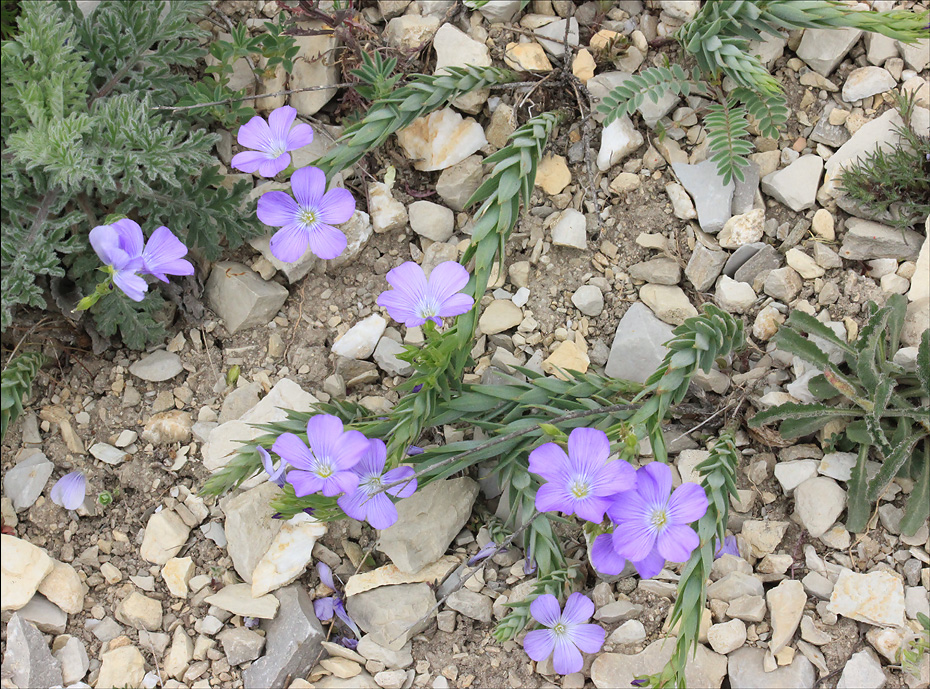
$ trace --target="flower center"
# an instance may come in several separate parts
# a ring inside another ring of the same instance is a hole
[[[302,207],[298,213],[298,222],[308,227],[317,224],[317,213],[312,209]]]
[[[363,480],[361,484],[365,492],[369,495],[373,495],[379,490],[380,490],[383,484],[380,475],[373,475]]]
[[[276,159],[287,152],[285,143],[282,142],[277,145],[272,147],[269,152],[272,157]]]
[[[335,472],[335,470],[332,464],[328,458],[320,459],[318,458],[315,472],[319,478],[324,479],[330,478]]]
[[[569,484],[569,490],[573,496],[575,498],[580,500],[588,497],[591,491],[591,487],[588,482],[578,478],[576,478]]]
[[[433,297],[427,296],[421,300],[419,307],[419,316],[423,318],[428,318],[435,317],[438,313],[440,307],[436,300]]]
[[[555,635],[560,636],[565,635],[568,631],[566,624],[562,622],[558,622],[552,627],[552,631]]]
[[[667,525],[668,519],[665,509],[657,509],[652,514],[650,522],[655,528],[657,530],[661,530]]]

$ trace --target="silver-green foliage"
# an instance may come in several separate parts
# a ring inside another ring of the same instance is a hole
[[[690,76],[678,65],[648,68],[611,91],[597,108],[610,120],[632,112],[648,97],[655,103],[668,91],[687,97],[692,94],[713,102],[697,101],[708,109],[704,122],[711,156],[726,184],[734,177],[742,182],[752,145],[747,141],[751,115],[762,136],[776,138],[789,113],[781,87],[750,49],[750,42],[764,40],[766,34],[780,36],[779,29],[854,27],[880,33],[902,41],[913,41],[925,35],[928,14],[897,10],[890,12],[857,11],[829,0],[707,0],[695,17],[676,32],[675,38],[697,64]],[[728,93],[723,90],[723,77],[729,77],[736,85]]]
[[[163,118],[152,106],[175,103],[189,80],[182,71],[204,53],[197,41],[204,33],[190,19],[207,6],[204,2],[106,1],[85,18],[73,2],[24,2],[18,37],[2,45],[2,203],[2,304],[0,328],[7,329],[18,305],[44,306],[44,278],[68,276],[85,295],[94,289],[96,260],[86,238],[90,229],[111,214],[134,216],[148,231],[164,224],[210,259],[218,256],[223,242],[234,247],[260,230],[255,220],[240,210],[249,186],[241,183],[231,191],[223,188],[212,150],[218,136],[196,128],[181,114]],[[159,333],[152,314],[162,302],[153,292],[145,304],[136,304],[115,293],[91,310],[103,335],[120,331],[126,344],[140,348]]]
[[[845,428],[836,442],[858,445],[858,461],[849,484],[847,528],[855,532],[863,531],[868,521],[872,505],[893,478],[900,476],[914,480],[914,488],[909,496],[901,526],[903,533],[912,534],[925,521],[930,511],[930,346],[930,330],[922,332],[915,370],[910,372],[894,362],[905,320],[906,300],[902,295],[892,295],[883,308],[870,303],[870,316],[855,342],[847,343],[820,321],[800,311],[794,311],[774,339],[779,348],[797,356],[823,372],[810,380],[809,391],[821,401],[813,403],[785,403],[759,413],[750,421],[753,426],[779,421],[781,435],[790,440],[818,431],[832,421],[846,423]],[[867,461],[871,454],[881,461],[881,466],[872,478],[867,474]],[[842,361],[832,361],[823,347],[841,353]]]
[[[31,394],[32,385],[41,367],[45,361],[45,357],[39,352],[24,352],[11,360],[0,376],[0,441],[4,438],[10,425],[15,422],[23,410],[23,399]]]

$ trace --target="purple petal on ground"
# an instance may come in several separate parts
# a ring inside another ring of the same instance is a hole
[[[144,236],[138,223],[128,218],[124,218],[114,222],[112,225],[119,239],[119,245],[126,253],[130,259],[138,257],[142,255],[144,244]]]
[[[708,499],[705,491],[698,483],[687,482],[680,485],[671,495],[666,512],[670,524],[689,524],[703,517],[708,507]]]
[[[266,225],[278,227],[290,225],[298,222],[299,207],[292,197],[281,191],[270,191],[260,197],[257,204],[257,217]]]
[[[318,217],[321,222],[330,225],[338,225],[347,222],[352,216],[356,210],[355,199],[348,190],[341,188],[334,188],[324,194],[318,205]]]
[[[310,125],[303,123],[298,123],[292,127],[287,134],[285,147],[287,151],[292,151],[303,147],[310,144],[313,139],[313,130]]]
[[[309,233],[309,240],[311,251],[320,258],[326,260],[330,260],[336,258],[342,254],[347,245],[347,239],[344,233],[329,225],[321,223],[317,223]]]
[[[251,150],[238,153],[233,157],[230,163],[231,167],[242,172],[250,174],[256,171],[262,165],[270,159],[271,154],[263,151],[256,151]]]
[[[689,559],[693,550],[701,543],[697,534],[690,526],[674,524],[668,524],[660,532],[656,541],[656,547],[660,555],[667,560],[678,563],[685,562]]]
[[[417,315],[413,305],[407,297],[407,296],[397,290],[389,290],[381,293],[377,299],[377,304],[387,309],[389,314],[392,319],[409,327],[421,325],[427,320]]]
[[[270,152],[272,148],[271,133],[268,125],[262,117],[255,115],[246,124],[241,126],[237,134],[237,142],[244,147],[260,151]]]
[[[641,578],[646,579],[651,578],[660,573],[665,564],[665,559],[660,555],[656,549],[653,549],[645,559],[633,562],[636,569]]]
[[[337,499],[337,504],[347,516],[358,521],[365,521],[367,514],[367,505],[368,495],[363,489],[358,489],[351,493],[347,493]]]
[[[83,473],[79,471],[73,471],[61,477],[53,486],[50,492],[50,497],[52,502],[67,509],[72,510],[77,509],[84,501],[86,494],[86,479]]]
[[[582,652],[593,654],[601,650],[605,639],[606,633],[604,629],[596,624],[582,624],[570,631],[570,639]]]
[[[321,581],[325,586],[334,591],[338,590],[334,580],[331,568],[324,562],[321,561],[317,563],[317,571]]]
[[[664,506],[667,502],[672,489],[672,475],[670,467],[663,462],[653,461],[637,470],[637,490],[650,507]]]
[[[570,460],[561,447],[555,443],[550,442],[535,448],[529,455],[529,471],[538,475],[547,480],[564,484],[569,480]]]
[[[469,311],[474,307],[474,299],[469,295],[462,293],[458,293],[451,296],[441,303],[437,315],[442,318],[448,318],[460,315]]]
[[[656,535],[655,531],[648,522],[640,521],[619,523],[614,532],[614,546],[619,554],[630,560],[637,561],[645,559],[652,550],[656,541]]]
[[[314,611],[317,617],[321,621],[327,621],[333,618],[334,612],[334,598],[331,596],[317,599],[313,600]]]
[[[319,206],[326,189],[326,180],[324,172],[316,167],[308,166],[295,171],[291,177],[291,188],[295,198],[301,207],[313,210],[315,213],[319,213]]]
[[[287,482],[294,486],[295,494],[299,497],[303,497],[320,491],[324,483],[316,474],[309,471],[299,470],[291,470],[287,475]]]
[[[603,521],[606,510],[610,503],[607,498],[592,495],[585,498],[574,500],[574,513],[580,518],[598,525]]]
[[[270,113],[268,117],[268,126],[270,133],[271,139],[274,145],[282,145],[286,142],[288,134],[296,117],[297,113],[296,109],[290,106],[285,105],[277,108]]]
[[[565,488],[564,484],[559,484],[547,482],[538,489],[535,500],[535,505],[538,510],[542,512],[562,512],[568,514],[574,513],[575,501],[573,497]]]
[[[716,547],[714,555],[715,559],[722,557],[725,554],[733,555],[737,557],[741,557],[737,540],[735,536],[730,535],[725,537],[725,538],[722,544],[718,539],[715,541]]]
[[[279,173],[287,168],[290,163],[292,157],[287,153],[283,153],[273,158],[269,156],[264,162],[259,165],[258,170],[260,176],[268,178],[273,178]]]
[[[361,639],[362,634],[358,627],[348,614],[341,599],[337,598],[335,603],[334,610],[337,617],[352,630],[358,639]]]
[[[573,466],[584,469],[590,475],[605,464],[610,454],[610,445],[607,436],[604,432],[594,428],[576,428],[571,431],[568,441],[568,453]]]
[[[272,236],[269,246],[272,256],[285,263],[295,263],[305,255],[310,244],[310,235],[303,226],[295,223],[283,227]]]
[[[309,448],[295,433],[283,433],[276,440],[271,449],[276,454],[284,461],[298,469],[303,470],[310,470],[312,466],[313,458]]]
[[[526,654],[533,660],[540,663],[546,659],[553,653],[555,641],[554,635],[550,629],[537,629],[527,633],[523,643]]]
[[[588,621],[594,613],[595,609],[593,602],[582,593],[576,592],[570,595],[566,601],[562,615],[562,619],[566,622],[574,624],[580,624]]]
[[[583,658],[580,652],[574,644],[568,638],[556,636],[552,661],[553,670],[558,674],[563,675],[567,675],[580,671],[583,666]]]
[[[138,302],[142,301],[147,290],[148,286],[144,278],[130,271],[124,270],[118,270],[113,276],[113,283],[132,300]]]
[[[468,271],[456,261],[446,261],[435,266],[431,272],[428,281],[428,292],[440,303],[444,302],[454,294],[461,291],[467,284],[469,279]]]
[[[367,516],[366,521],[374,528],[380,530],[386,529],[393,525],[398,519],[398,513],[396,508],[392,501],[383,493],[371,496],[367,506]]]
[[[606,575],[617,575],[622,572],[626,564],[626,560],[614,550],[612,539],[612,534],[606,533],[597,536],[591,546],[590,553],[591,564],[599,572]]]
[[[166,226],[160,226],[153,232],[142,253],[144,271],[167,283],[167,275],[177,275],[181,276],[194,274],[194,268],[192,264],[183,258],[188,252],[186,245],[182,242]]]
[[[530,605],[530,613],[535,620],[544,626],[551,627],[557,623],[561,614],[561,609],[558,601],[554,595],[550,594],[542,594],[533,600]]]
[[[385,473],[383,479],[383,483],[387,485],[402,480],[407,481],[392,488],[388,488],[386,492],[396,497],[403,498],[407,498],[414,494],[417,488],[417,481],[414,468],[406,466],[400,466]]]
[[[344,433],[339,440],[338,444],[330,456],[336,467],[341,470],[347,470],[356,466],[369,447],[369,441],[367,437],[359,431],[353,430],[349,430]]]

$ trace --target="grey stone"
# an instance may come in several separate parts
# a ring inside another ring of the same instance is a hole
[[[847,77],[842,90],[842,99],[849,104],[887,91],[895,87],[896,81],[889,71],[877,66],[865,66],[853,70]]]
[[[464,588],[456,591],[449,596],[446,602],[447,607],[452,609],[471,619],[485,623],[491,623],[492,607],[492,600],[487,596]]]
[[[848,260],[866,260],[878,258],[892,258],[904,260],[916,260],[924,239],[922,235],[910,229],[897,229],[871,221],[858,218],[848,218],[846,225],[847,231],[838,255]]]
[[[740,266],[736,268],[732,276],[735,280],[742,282],[746,282],[752,285],[757,277],[764,273],[778,268],[782,265],[784,258],[775,248],[770,245],[766,244],[750,257]],[[726,274],[726,265],[724,269],[724,274]],[[734,255],[739,254],[739,249]]]
[[[750,160],[747,167],[742,168],[744,180],[734,179],[735,186],[733,197],[731,203],[731,211],[732,215],[739,215],[747,213],[752,210],[754,206],[756,193],[759,189],[760,175],[760,169],[757,163]]]
[[[678,262],[673,259],[665,257],[660,257],[631,265],[628,269],[629,274],[635,279],[658,284],[669,285],[676,285],[680,282],[681,272]]]
[[[712,286],[728,261],[728,252],[709,249],[698,242],[685,269],[685,274],[697,291],[706,291]]]
[[[663,345],[672,338],[673,334],[670,326],[657,318],[650,309],[640,302],[635,302],[626,312],[618,325],[605,369],[607,376],[643,383],[661,363],[667,350]]]
[[[812,141],[824,144],[832,148],[839,148],[849,140],[851,136],[847,128],[842,125],[834,125],[829,122],[830,112],[836,107],[831,104],[824,108],[823,114],[815,126],[811,134],[808,138]]]
[[[732,689],[783,689],[787,687],[794,689],[812,689],[816,678],[814,667],[803,655],[796,655],[790,665],[779,667],[771,672],[765,672],[763,665],[766,651],[758,648],[744,646],[727,656],[729,681]]]
[[[436,183],[436,192],[448,207],[456,211],[463,211],[469,198],[480,186],[483,174],[482,157],[478,155],[472,155],[462,161],[443,170]]]
[[[808,531],[812,537],[819,537],[830,529],[844,509],[846,504],[846,493],[833,479],[823,476],[816,476],[806,480],[795,488],[796,507],[800,521]]]
[[[707,596],[711,600],[721,600],[729,602],[744,596],[763,596],[763,585],[760,579],[750,574],[736,571],[732,571],[708,587]]]
[[[254,382],[245,385],[234,390],[227,395],[223,402],[217,423],[223,423],[240,418],[244,414],[255,406],[260,400],[259,396],[262,389],[261,384]]]
[[[375,642],[370,635],[364,635],[359,642],[356,651],[366,659],[381,662],[388,668],[405,669],[413,664],[412,645],[409,641],[399,649],[388,648]]]
[[[552,230],[552,241],[554,245],[586,250],[587,245],[586,222],[585,216],[576,210],[570,208],[563,211],[558,221]]]
[[[209,305],[217,315],[223,319],[229,333],[258,326],[264,326],[274,317],[288,296],[288,290],[275,282],[266,282],[256,273],[241,263],[227,261],[215,264],[206,287],[206,296]]]
[[[602,171],[608,170],[638,149],[643,144],[644,139],[627,115],[618,118],[602,129],[600,146],[597,157],[597,166]]]
[[[803,34],[802,39],[796,51],[798,57],[808,64],[814,71],[827,78],[842,60],[863,33],[862,29],[850,28],[838,29],[806,29]]]
[[[29,450],[30,454],[9,470],[5,472],[3,479],[4,492],[11,500],[15,511],[20,512],[32,506],[41,494],[54,469],[54,464],[48,460],[44,454],[37,451]]]
[[[88,628],[95,637],[103,643],[105,643],[119,636],[123,633],[123,629],[112,617],[105,617],[92,627],[88,624]]]
[[[349,614],[359,627],[370,634],[373,642],[399,651],[415,635],[424,629],[429,622],[428,616],[436,602],[433,590],[425,583],[384,586],[351,596],[346,600]]]
[[[65,687],[74,684],[84,679],[89,667],[89,659],[84,645],[79,638],[71,637],[54,654],[55,658],[61,663],[62,680]]]
[[[680,163],[672,163],[673,169],[679,180],[694,200],[700,226],[706,232],[717,233],[731,216],[731,207],[735,186],[733,180],[724,186],[722,177],[718,175],[715,162],[707,160],[695,165]]]
[[[68,617],[66,613],[40,593],[36,593],[25,606],[18,610],[18,614],[25,620],[32,623],[42,632],[49,634],[63,634],[66,626]]]
[[[574,292],[571,298],[572,303],[584,314],[593,317],[600,315],[604,307],[604,301],[602,292],[596,285],[583,285]]]
[[[728,617],[748,622],[760,622],[765,618],[766,612],[766,606],[765,599],[760,595],[747,595],[738,597],[729,602],[726,612]]]
[[[157,350],[133,363],[129,368],[130,373],[139,378],[151,382],[159,382],[171,379],[180,373],[183,369],[180,358],[177,354],[163,350]]]
[[[454,213],[450,209],[435,203],[420,200],[411,204],[408,209],[409,223],[414,232],[421,236],[434,241],[444,242],[451,238],[454,230]]]
[[[219,635],[218,639],[221,643],[229,665],[234,666],[257,659],[260,655],[266,640],[264,636],[244,627],[223,630]]]
[[[412,364],[398,358],[398,354],[402,354],[406,351],[405,347],[401,344],[388,337],[382,337],[375,348],[373,355],[375,361],[381,369],[390,375],[395,376],[409,376],[414,370]]]
[[[551,55],[555,57],[561,57],[565,51],[564,39],[566,30],[566,21],[568,25],[568,46],[579,46],[579,28],[577,20],[573,18],[557,20],[538,28],[534,31],[544,49]]]
[[[642,605],[632,603],[626,600],[620,600],[611,602],[597,609],[594,615],[594,619],[605,624],[611,624],[620,623],[638,618],[642,615],[644,609]]]
[[[107,464],[114,465],[120,464],[129,454],[113,446],[106,443],[96,443],[89,448],[89,452],[97,459]]]
[[[836,689],[881,689],[885,684],[887,680],[879,660],[871,649],[865,649],[854,654],[847,660]]]
[[[274,483],[266,482],[258,486],[233,497],[227,497],[220,501],[220,506],[226,516],[225,529],[228,551],[238,575],[247,583],[251,583],[253,570],[268,549],[274,537],[282,527],[282,521],[271,519],[273,512],[269,506],[270,499],[279,493],[280,489]]]
[[[821,174],[824,168],[824,161],[819,155],[809,154],[800,157],[788,166],[782,169],[765,176],[761,181],[761,187],[762,191],[795,211],[800,211],[810,208],[814,205]]]
[[[794,300],[802,286],[801,278],[795,270],[787,266],[769,271],[765,278],[763,287],[765,294],[787,304]]]
[[[274,592],[280,603],[277,615],[271,620],[267,620],[262,623],[265,632],[265,655],[252,663],[242,674],[244,689],[260,689],[283,686],[288,678],[305,676],[319,657],[326,634],[314,612],[312,602],[302,586],[290,585]]]
[[[728,258],[723,268],[723,275],[733,278],[737,270],[768,245],[764,242],[752,242],[739,246]]]
[[[595,660],[591,667],[591,678],[597,689],[616,689],[620,687],[629,687],[636,676],[661,672],[668,664],[675,646],[664,639],[655,640],[641,652],[634,655],[618,653],[601,653]],[[693,658],[689,655],[685,670],[685,679],[687,687],[700,687],[710,689],[719,689],[726,674],[727,664],[727,657],[710,651],[703,644],[697,644],[695,651],[697,655]]]
[[[398,521],[387,529],[381,531],[379,547],[401,571],[412,573],[439,559],[469,518],[478,492],[478,484],[470,478],[460,478],[433,482],[410,497],[397,502]]]
[[[41,632],[15,612],[6,627],[6,649],[2,664],[2,675],[9,678],[18,687],[34,689],[45,689],[62,684],[63,680],[60,661],[53,657]]]

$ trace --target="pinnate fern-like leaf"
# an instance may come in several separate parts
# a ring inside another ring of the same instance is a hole
[[[648,97],[654,104],[670,90],[677,95],[689,96],[692,91],[703,91],[703,88],[694,84],[683,69],[677,63],[667,67],[652,67],[644,70],[610,91],[597,106],[597,110],[606,115],[604,122],[605,127],[621,116],[632,114]]]
[[[749,134],[746,108],[737,104],[736,100],[731,95],[724,104],[716,103],[708,106],[708,114],[705,118],[704,124],[706,129],[709,158],[717,163],[717,173],[723,177],[723,183],[728,184],[734,177],[740,181],[744,180],[743,168],[748,165],[748,156],[753,150],[751,142],[746,139]]]
[[[789,111],[784,95],[780,92],[762,92],[740,86],[733,90],[730,95],[745,105],[749,114],[756,122],[761,135],[777,139],[781,128],[788,119]]]

